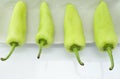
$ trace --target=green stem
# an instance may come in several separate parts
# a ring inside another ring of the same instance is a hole
[[[7,56],[8,57],[2,58],[0,59],[3,61],[4,61],[8,59],[12,54],[15,49],[15,48],[17,45],[18,44],[14,43],[13,42],[11,50]]]
[[[40,48],[37,58],[39,59],[41,55],[43,46],[44,46],[45,42],[43,41],[41,41],[40,44]]]
[[[114,67],[114,61],[112,53],[112,51],[111,47],[107,47],[107,49],[106,49],[109,56],[111,62],[111,66],[110,66],[109,70],[112,70]]]
[[[78,50],[77,48],[73,48],[73,52],[74,52],[77,59],[80,65],[84,66],[84,63],[81,61]]]

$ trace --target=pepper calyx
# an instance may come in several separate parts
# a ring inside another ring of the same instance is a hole
[[[112,53],[113,45],[109,44],[106,44],[104,47],[104,51],[107,51],[108,54],[110,59],[111,65],[109,69],[109,70],[113,70],[114,66],[114,61]]]
[[[39,42],[40,48],[39,52],[37,56],[37,59],[39,59],[41,55],[43,47],[47,44],[47,41],[43,39],[40,39]]]
[[[74,45],[72,47],[71,45],[71,50],[74,52],[78,62],[81,66],[84,66],[84,64],[81,60],[79,54],[78,50],[79,51],[81,48],[80,46]]]

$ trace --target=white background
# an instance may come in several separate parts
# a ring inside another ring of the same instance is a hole
[[[66,52],[62,45],[54,45],[51,47],[47,49],[43,49],[42,56],[41,54],[41,59],[39,60],[36,58],[39,50],[37,46],[33,45],[26,45],[20,48],[16,48],[15,52],[13,54],[10,59],[4,62],[0,61],[0,79],[119,79],[120,77],[119,72],[120,74],[120,46],[117,47],[113,52],[113,54],[115,62],[115,66],[113,70],[111,71],[109,71],[110,62],[109,59],[108,54],[106,53],[99,52],[95,46],[96,45],[87,45],[87,46],[84,50],[80,52],[80,55],[83,62],[84,60],[85,66],[83,67],[81,67],[78,63],[74,55],[74,54]],[[0,45],[0,57],[5,57],[9,51],[10,49],[11,48],[5,45]]]

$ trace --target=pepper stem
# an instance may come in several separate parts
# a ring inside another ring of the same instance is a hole
[[[84,66],[84,63],[81,61],[78,50],[77,48],[73,48],[73,52],[74,52],[76,57],[78,61],[81,66]]]
[[[114,61],[112,53],[112,51],[111,47],[107,47],[107,49],[106,49],[110,59],[111,65],[109,69],[110,70],[112,70],[114,67]]]
[[[40,44],[40,48],[37,58],[39,59],[41,55],[43,46],[44,46],[45,42],[43,41],[41,41]]]
[[[15,49],[15,48],[17,45],[18,44],[14,43],[13,42],[11,50],[7,56],[8,57],[2,58],[0,59],[3,61],[4,61],[8,59],[12,54]]]

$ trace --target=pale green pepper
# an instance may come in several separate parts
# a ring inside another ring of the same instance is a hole
[[[78,51],[82,50],[85,46],[85,39],[82,26],[82,21],[81,20],[78,12],[74,5],[70,4],[67,4],[66,9],[64,21],[64,45],[66,49],[70,52],[74,52],[77,59],[80,65],[84,65],[84,64],[80,59]]]
[[[53,43],[54,39],[54,26],[53,22],[52,17],[49,6],[48,5],[46,2],[42,2],[40,8],[40,23],[36,37],[36,42],[40,48],[37,58],[39,59],[40,57],[41,52],[43,47],[48,47]]]
[[[10,52],[6,58],[1,58],[2,61],[7,60],[11,55],[16,47],[23,45],[26,39],[26,4],[24,2],[20,1],[18,1],[15,6],[12,16],[9,27],[8,32],[7,41],[6,39],[7,44],[9,44],[12,48]]]
[[[111,61],[111,67],[108,69],[112,70],[114,66],[114,62],[112,54],[112,49],[114,49],[118,43],[118,39],[114,29],[114,24],[113,26],[112,18],[109,11],[107,4],[103,1],[101,1],[99,5],[96,9],[94,16],[94,36],[96,44],[99,50],[103,51],[107,51]]]

